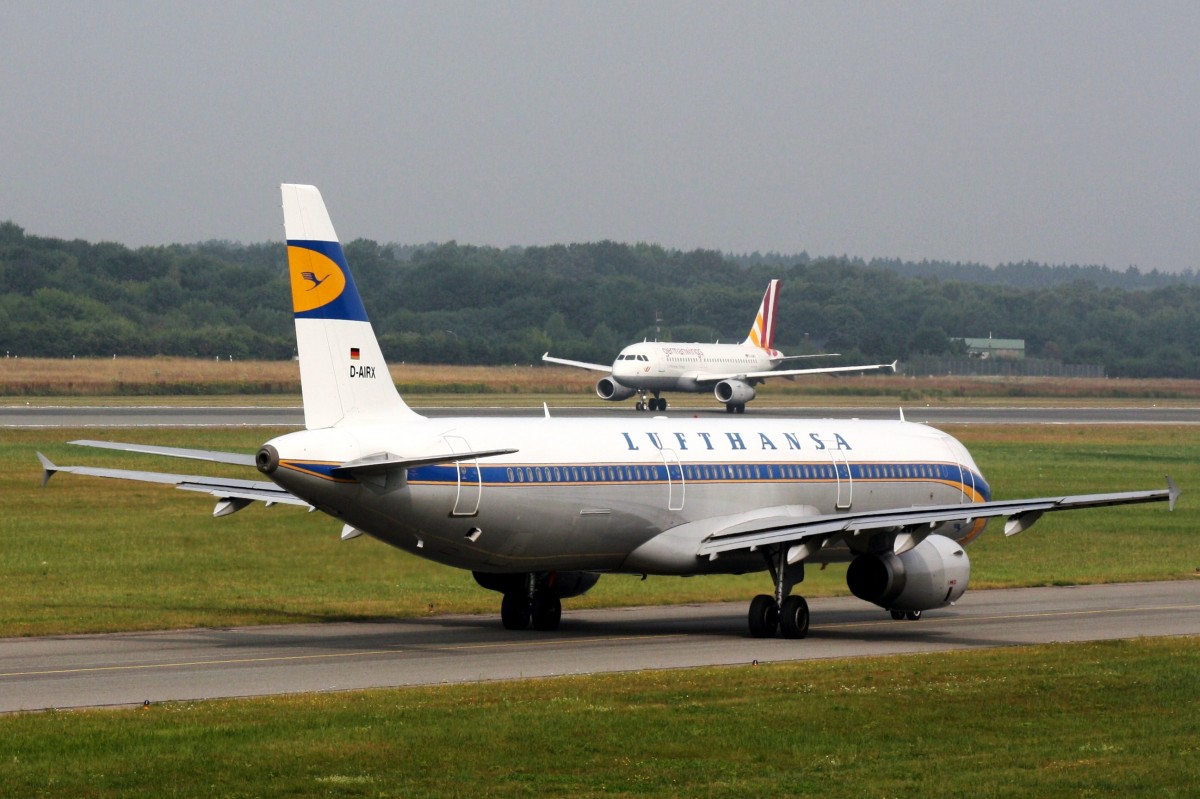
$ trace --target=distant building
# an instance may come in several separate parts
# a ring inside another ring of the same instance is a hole
[[[955,339],[963,342],[966,348],[968,357],[982,359],[997,359],[1020,360],[1025,358],[1025,341],[1021,339],[1009,339],[993,338],[989,336],[988,338],[967,338]]]

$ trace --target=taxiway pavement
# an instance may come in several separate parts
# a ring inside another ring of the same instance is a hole
[[[1200,634],[1200,580],[1133,584],[971,591],[954,607],[927,612],[921,621],[893,621],[885,612],[852,598],[813,599],[811,635],[805,640],[753,639],[746,632],[746,605],[739,603],[565,611],[559,631],[551,633],[505,631],[496,616],[448,616],[375,623],[337,623],[0,640],[0,712],[62,708],[133,705],[153,702],[548,677],[563,675],[872,656],[1031,644]]]
[[[976,407],[972,406],[818,407],[773,408],[751,404],[743,418],[779,418],[898,419],[902,409],[907,420],[932,424],[1200,424],[1200,406],[1165,407],[1146,405],[1115,407]],[[224,427],[253,426],[303,427],[303,412],[300,407],[210,407],[130,406],[124,407],[0,406],[0,428],[83,427]],[[506,417],[541,416],[545,411],[540,407],[513,408],[507,407],[458,408],[428,407],[416,409],[422,414],[435,417],[472,416]],[[552,416],[577,417],[623,415],[633,419],[649,415],[634,411],[629,403],[614,405],[598,402],[594,405],[549,408]],[[670,417],[726,417],[720,406],[672,408],[663,415]]]

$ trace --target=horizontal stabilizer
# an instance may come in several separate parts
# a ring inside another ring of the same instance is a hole
[[[43,486],[57,471],[88,476],[172,485],[180,489],[208,493],[222,500],[237,499],[304,506],[310,504],[271,482],[133,470],[77,466],[57,466],[42,454],[37,453],[44,470]]]
[[[251,467],[255,466],[254,455],[248,454],[136,444],[87,440],[76,440],[67,443],[75,445],[137,453],[159,455]]]
[[[348,472],[357,475],[375,474],[400,469],[414,468],[438,464],[456,462],[516,453],[518,449],[513,448],[485,450],[466,452],[445,452],[440,454],[417,457],[403,457],[384,452],[345,462],[335,469],[333,473]]]

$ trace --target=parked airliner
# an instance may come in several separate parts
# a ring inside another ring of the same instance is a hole
[[[57,465],[39,453],[46,481],[56,472],[164,483],[216,497],[215,516],[228,516],[256,501],[315,509],[341,522],[343,540],[366,535],[421,557],[472,571],[478,584],[503,594],[500,613],[505,628],[551,630],[560,624],[561,600],[584,593],[605,573],[688,575],[766,571],[774,589],[752,599],[748,616],[751,635],[803,638],[809,630],[808,604],[792,589],[803,580],[805,565],[848,560],[847,583],[853,594],[904,619],[953,603],[966,591],[971,567],[964,546],[981,534],[990,517],[1006,517],[1005,534],[1019,533],[1050,511],[1163,501],[1174,507],[1179,491],[1168,477],[1166,489],[997,501],[965,446],[942,431],[905,421],[649,417],[593,418],[425,418],[408,407],[395,388],[320,193],[313,186],[285,184],[282,196],[306,429],[277,436],[252,454],[90,441],[72,443],[254,467],[270,481]]]
[[[745,340],[739,344],[665,342],[642,342],[625,347],[610,366],[554,357],[545,352],[542,361],[608,373],[595,386],[596,395],[606,401],[622,401],[638,394],[635,410],[666,411],[669,403],[662,392],[712,393],[730,413],[744,413],[746,403],[756,396],[756,386],[768,378],[867,371],[885,369],[895,371],[897,363],[801,369],[779,369],[785,362],[820,356],[816,355],[787,356],[773,348],[780,281],[774,278],[769,283],[754,322]]]

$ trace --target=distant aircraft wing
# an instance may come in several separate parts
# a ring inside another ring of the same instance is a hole
[[[792,563],[806,559],[834,536],[868,534],[889,531],[897,532],[894,546],[897,555],[918,544],[929,531],[943,524],[957,522],[968,524],[983,519],[1006,516],[1005,535],[1012,536],[1026,530],[1046,512],[1167,501],[1172,511],[1181,493],[1177,486],[1169,476],[1167,489],[1158,490],[995,501],[806,516],[786,512],[739,522],[709,533],[701,542],[696,554],[714,559],[724,552],[755,549],[766,546],[789,545],[788,562]]]
[[[773,370],[753,372],[725,373],[699,373],[694,376],[697,383],[715,383],[727,379],[752,380],[759,380],[776,377],[787,377],[803,375],[824,374],[868,371],[877,370],[888,370],[895,371],[898,362],[894,362],[887,364],[880,364],[853,366],[827,367],[807,369]]]
[[[611,373],[612,369],[612,365],[603,365],[558,358],[549,356],[548,352],[542,356],[542,360],[545,362],[581,368],[600,372]]]
[[[271,482],[192,475],[185,475],[146,471],[80,466],[58,466],[39,451],[37,455],[43,467],[43,486],[57,471],[90,476],[172,485],[180,489],[211,494],[221,500],[214,511],[214,515],[225,515],[246,506],[253,501],[261,501],[270,504],[278,503],[309,507],[309,503],[293,495]]]
[[[814,354],[806,354],[786,356],[781,356],[777,358],[772,358],[772,361],[778,363],[795,360],[800,360],[816,358],[836,357],[840,357],[840,353],[818,353]]]

